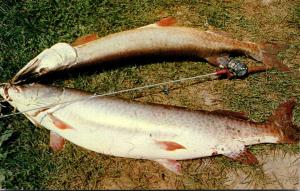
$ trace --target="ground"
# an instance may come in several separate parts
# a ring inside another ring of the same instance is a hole
[[[160,0],[150,1],[145,0],[135,1],[118,0],[104,1],[81,0],[67,1],[19,1],[9,0],[0,2],[0,74],[0,82],[6,82],[31,59],[44,49],[58,42],[66,42],[70,43],[80,36],[96,32],[100,36],[149,24],[167,16],[175,16],[179,25],[193,27],[204,30],[211,26],[221,29],[232,34],[235,38],[257,42],[269,41],[287,44],[288,48],[279,54],[279,58],[290,68],[292,72],[281,72],[275,69],[265,72],[251,75],[244,79],[200,81],[191,81],[169,86],[169,94],[163,93],[160,88],[153,88],[140,92],[123,93],[115,96],[145,102],[160,103],[207,110],[226,109],[248,113],[251,120],[262,122],[267,119],[278,104],[294,96],[300,101],[299,23],[300,19],[299,2],[291,0],[223,0],[203,1],[199,0],[167,1]],[[54,154],[48,147],[49,133],[46,129],[34,127],[22,114],[0,120],[0,188],[9,188],[28,189],[37,188],[60,189],[191,189],[244,188],[299,188],[299,163],[300,153],[298,144],[286,145],[257,145],[249,148],[260,161],[259,165],[253,166],[240,164],[221,156],[182,161],[183,175],[178,177],[152,161],[120,158],[98,154],[68,143],[63,151]],[[145,65],[134,64],[117,68],[95,72],[91,74],[69,75],[65,80],[58,79],[48,82],[59,86],[73,87],[97,93],[102,93],[203,74],[215,71],[213,66],[200,62],[170,62],[152,63]],[[300,126],[300,104],[298,103],[294,111],[294,122]],[[239,58],[248,65],[259,64],[249,59]],[[1,113],[11,113],[14,109],[1,107]]]

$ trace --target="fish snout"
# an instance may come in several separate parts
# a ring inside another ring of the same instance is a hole
[[[5,101],[9,101],[11,100],[9,95],[9,91],[13,85],[10,83],[3,83],[1,84],[0,85],[0,95],[2,96]]]
[[[0,88],[0,94],[4,99],[4,86],[6,85],[1,85]]]
[[[77,58],[76,50],[70,45],[66,43],[58,43],[56,44],[50,48],[43,51],[37,56],[26,64],[13,78],[12,83],[16,84],[22,82],[22,81],[26,81],[32,78],[38,77],[53,71],[65,68],[72,64],[76,63],[76,56]]]
[[[12,82],[13,83],[17,84],[18,83],[21,81],[24,81],[33,76],[37,76],[38,75],[37,68],[40,63],[40,60],[38,58],[34,58],[26,65],[13,77]]]

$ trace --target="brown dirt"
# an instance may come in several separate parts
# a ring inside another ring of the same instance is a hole
[[[263,181],[255,181],[251,180],[251,174],[249,177],[249,173],[245,172],[241,169],[230,170],[227,175],[228,179],[227,186],[233,189],[300,189],[300,154],[287,154],[280,150],[273,150],[258,156],[259,161],[263,162],[262,169],[264,173]]]

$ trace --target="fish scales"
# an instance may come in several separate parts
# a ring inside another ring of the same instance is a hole
[[[180,165],[174,160],[184,160],[221,154],[242,161],[243,156],[249,158],[245,161],[250,164],[258,161],[244,146],[263,143],[293,143],[299,140],[299,129],[288,120],[291,120],[291,110],[295,102],[291,100],[281,105],[267,123],[258,123],[207,111],[195,110],[180,107],[149,103],[144,103],[126,100],[114,97],[96,97],[92,98],[93,94],[82,91],[67,88],[61,89],[56,87],[36,84],[19,86],[11,85],[0,88],[0,94],[21,112],[38,107],[45,107],[37,111],[26,112],[25,115],[34,123],[49,129],[53,138],[50,143],[55,151],[64,145],[62,137],[77,145],[96,152],[122,157],[154,160],[174,172],[180,174]],[[281,117],[276,117],[277,113]],[[75,100],[75,102],[66,103]]]
[[[77,63],[91,63],[107,61],[122,57],[127,57],[131,55],[140,55],[153,54],[162,55],[160,54],[176,55],[176,53],[190,55],[194,55],[203,58],[208,57],[217,53],[236,51],[237,52],[246,49],[247,52],[251,52],[254,50],[248,49],[248,43],[239,41],[203,31],[181,27],[164,27],[160,28],[146,28],[113,34],[85,44],[75,47],[78,57]]]
[[[12,79],[12,83],[18,84],[35,77],[39,77],[50,73],[64,70],[86,68],[92,65],[103,66],[107,64],[112,64],[116,61],[127,61],[131,58],[141,57],[147,60],[151,57],[163,58],[167,59],[190,57],[207,60],[211,65],[218,66],[224,64],[224,59],[229,61],[229,55],[236,54],[241,54],[247,56],[264,63],[264,67],[251,68],[248,72],[263,71],[268,68],[276,67],[284,72],[290,69],[284,65],[276,58],[276,54],[285,47],[281,45],[273,43],[256,43],[236,40],[230,37],[222,31],[214,30],[201,31],[193,28],[174,26],[152,24],[140,28],[119,32],[100,38],[95,35],[87,36],[82,42],[71,45],[66,43],[58,43],[40,53],[39,55],[27,63]]]

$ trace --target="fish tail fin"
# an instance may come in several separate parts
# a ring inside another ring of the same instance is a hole
[[[299,141],[300,139],[300,127],[298,127],[292,122],[293,114],[293,109],[296,104],[296,99],[294,98],[280,104],[278,107],[268,119],[268,123],[274,128],[278,130],[280,139],[279,142],[282,143],[295,143]]]
[[[258,45],[258,52],[255,54],[250,54],[250,56],[259,61],[263,62],[264,65],[268,68],[276,68],[281,71],[290,71],[290,69],[286,66],[277,58],[277,54],[287,48],[287,46],[286,44],[274,43],[261,43],[259,44]]]

